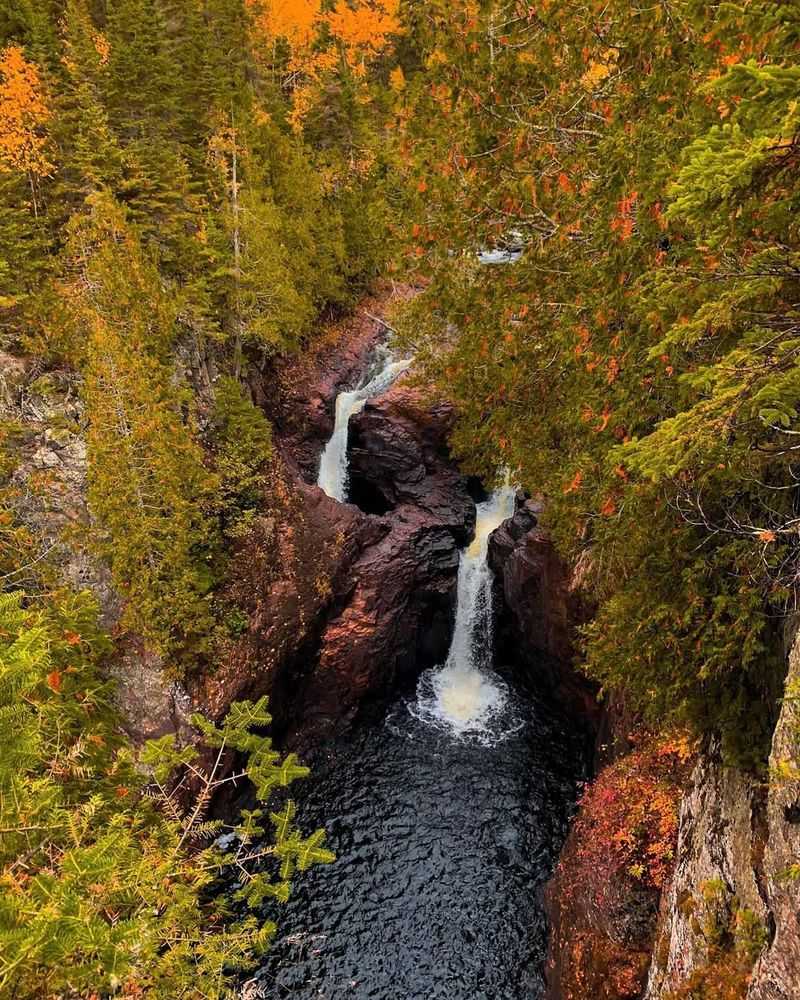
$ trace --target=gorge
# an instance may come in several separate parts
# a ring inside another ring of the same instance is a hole
[[[800,4],[786,1],[463,0],[0,0],[0,998],[11,1000],[497,1000],[799,1000],[800,966]]]
[[[326,826],[337,862],[307,876],[286,908],[266,915],[279,921],[280,931],[266,963],[247,985],[254,995],[340,998],[403,997],[528,1000],[544,997],[544,963],[548,932],[541,891],[553,869],[575,801],[577,782],[586,775],[586,735],[536,680],[536,662],[502,663],[495,655],[493,635],[505,599],[488,561],[492,534],[514,515],[518,490],[506,482],[478,501],[472,516],[449,528],[461,546],[457,561],[454,610],[449,651],[439,663],[412,662],[395,682],[383,688],[380,699],[359,707],[353,728],[311,750],[313,776],[295,797],[307,823]],[[366,444],[361,421],[373,426],[384,394],[407,367],[380,344],[372,352],[356,390],[345,388],[336,395],[334,430],[321,454],[318,484],[327,494],[344,500],[350,461],[346,442]],[[371,482],[368,496],[389,495],[399,488],[393,477],[409,468],[407,462],[390,467],[394,450],[383,448],[379,482]],[[437,465],[416,483],[420,498],[434,492],[432,477],[457,475],[442,451]],[[374,471],[356,457],[360,496]],[[389,408],[382,431],[394,439],[398,433]],[[410,390],[400,378],[391,394],[400,401]],[[380,614],[397,615],[398,607],[390,605]],[[434,425],[428,432],[438,438],[442,431]],[[399,516],[396,508],[380,517]]]

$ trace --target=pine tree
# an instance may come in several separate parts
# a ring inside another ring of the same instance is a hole
[[[275,927],[250,916],[234,916],[227,900],[209,891],[213,881],[227,865],[234,865],[243,882],[235,897],[251,907],[268,897],[286,900],[295,873],[332,860],[320,829],[305,839],[297,828],[291,801],[265,821],[260,808],[246,813],[232,831],[236,846],[227,853],[208,843],[222,828],[205,817],[210,798],[228,779],[218,769],[227,749],[239,751],[244,764],[236,779],[253,781],[260,801],[308,774],[293,755],[281,759],[261,732],[270,721],[265,702],[235,704],[220,728],[197,716],[194,721],[217,763],[205,770],[197,750],[165,737],[136,752],[123,737],[97,669],[109,643],[95,628],[95,609],[85,596],[60,595],[36,606],[24,603],[20,593],[0,595],[0,992],[20,998],[119,992],[154,998],[234,997],[236,971],[249,966],[268,944]],[[189,767],[199,785],[198,797],[187,799],[179,773]]]
[[[115,581],[127,602],[126,620],[161,651],[171,651],[179,642],[200,643],[210,630],[211,616],[208,594],[213,579],[211,562],[217,544],[213,524],[204,514],[217,482],[204,465],[202,450],[193,431],[191,412],[184,414],[187,396],[175,381],[169,353],[175,334],[177,305],[163,290],[158,273],[141,246],[123,210],[105,193],[88,197],[89,214],[70,223],[71,240],[67,250],[77,281],[62,291],[70,303],[85,375],[84,393],[88,412],[89,504],[98,523],[100,551],[109,559]]]
[[[519,469],[524,483],[547,497],[547,524],[566,554],[587,554],[601,611],[586,640],[587,669],[607,687],[624,687],[632,703],[657,718],[670,711],[706,730],[722,727],[731,738],[761,728],[775,698],[775,666],[780,659],[774,622],[795,570],[786,541],[795,529],[791,440],[796,414],[795,318],[796,188],[789,175],[796,156],[797,14],[777,4],[726,5],[711,16],[707,5],[688,3],[676,19],[659,6],[633,13],[623,4],[606,5],[601,23],[590,4],[577,1],[521,13],[504,4],[430,5],[409,23],[416,56],[427,70],[401,90],[408,181],[416,190],[407,242],[408,263],[432,277],[430,289],[411,309],[406,322],[418,361],[454,400],[461,416],[453,441],[471,469],[487,475],[500,464]],[[475,250],[510,242],[527,247],[519,263],[505,269],[477,266]]]

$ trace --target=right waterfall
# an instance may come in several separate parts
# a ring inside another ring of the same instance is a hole
[[[420,679],[415,702],[410,707],[411,712],[421,720],[446,729],[458,736],[468,736],[492,742],[517,729],[516,725],[510,725],[505,711],[509,697],[507,686],[492,670],[493,648],[492,623],[492,572],[488,562],[489,538],[493,531],[514,514],[516,489],[508,481],[477,506],[475,534],[471,544],[461,551],[458,575],[456,616],[452,641],[445,665],[425,672]]]

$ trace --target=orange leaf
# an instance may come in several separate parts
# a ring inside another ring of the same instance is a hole
[[[600,509],[601,515],[608,517],[613,515],[616,513],[617,509],[615,501],[612,497],[607,497]]]
[[[601,421],[594,429],[596,433],[600,433],[604,431],[608,425],[611,415],[611,411],[607,406],[601,415]]]
[[[47,685],[55,692],[60,692],[62,675],[57,669],[47,675]]]

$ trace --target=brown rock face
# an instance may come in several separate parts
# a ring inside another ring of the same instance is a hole
[[[367,402],[362,412],[352,417],[350,425],[350,495],[362,508],[378,513],[385,513],[401,506],[413,507],[426,517],[452,531],[462,545],[466,542],[474,529],[475,508],[467,488],[467,480],[453,465],[447,446],[447,438],[454,416],[452,406],[445,402],[428,400],[422,392],[412,387],[407,378],[402,378],[383,395]]]
[[[259,519],[248,536],[241,540],[232,556],[233,573],[225,599],[244,621],[230,623],[241,628],[241,637],[230,640],[226,660],[214,671],[196,679],[192,692],[194,700],[213,716],[222,715],[232,701],[270,694],[278,732],[295,724],[298,698],[313,666],[327,618],[348,601],[356,585],[354,565],[364,549],[377,542],[387,529],[351,506],[337,503],[316,487],[306,484],[296,470],[277,464],[270,492],[276,499],[270,514]]]
[[[301,716],[316,731],[327,731],[353,718],[362,703],[388,696],[404,677],[413,677],[420,668],[443,661],[447,651],[455,596],[458,553],[452,532],[437,520],[413,507],[403,507],[378,523],[388,532],[378,543],[365,549],[352,570],[357,583],[344,609],[329,621],[321,637],[318,664],[304,686]]]
[[[570,591],[570,572],[543,531],[537,525],[542,506],[532,499],[519,506],[513,518],[498,529],[491,538],[489,559],[494,572],[501,584],[506,603],[514,616],[516,628],[531,655],[548,657],[569,662],[573,657],[572,632],[578,620],[579,603]]]
[[[574,633],[577,626],[588,619],[590,611],[580,593],[579,574],[564,562],[545,533],[537,524],[542,505],[534,500],[527,500],[518,505],[515,515],[492,534],[489,547],[489,560],[507,612],[505,620],[501,621],[498,638],[500,655],[510,656],[524,663],[539,685],[543,682],[569,711],[594,723],[598,722],[599,710],[589,683],[577,676],[572,666]]]

